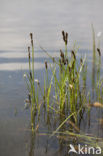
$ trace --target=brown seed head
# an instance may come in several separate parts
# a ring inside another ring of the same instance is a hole
[[[30,35],[31,40],[33,40],[33,34],[31,32]]]
[[[62,31],[62,34],[64,42],[65,42],[65,33],[66,32]]]
[[[67,46],[68,40],[68,33],[66,31],[66,34],[63,30],[62,32],[63,40]]]
[[[81,57],[80,62],[82,66],[83,62],[82,58]]]
[[[74,60],[76,60],[76,56],[74,51],[72,50],[71,52],[74,58]]]
[[[64,58],[64,54],[60,48],[60,54],[61,58],[65,59]]]
[[[30,47],[28,47],[28,56],[30,60]]]
[[[65,40],[66,46],[68,42],[68,33],[66,31]]]
[[[97,53],[98,51],[99,56],[101,56],[101,52],[99,48],[97,48]]]
[[[30,70],[30,77],[32,80],[32,74]]]
[[[45,68],[48,69],[47,61],[45,61]]]
[[[63,37],[65,37],[65,33],[63,29],[62,33]]]
[[[31,102],[31,96],[29,92],[28,97],[30,104]]]
[[[31,44],[33,48],[33,40],[31,40]]]

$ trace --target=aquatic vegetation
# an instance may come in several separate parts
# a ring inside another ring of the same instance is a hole
[[[89,115],[92,108],[92,107],[99,108],[103,109],[103,97],[102,99],[103,91],[103,80],[99,77],[101,77],[101,52],[100,47],[96,48],[95,33],[93,25],[92,26],[93,44],[92,67],[91,71],[92,69],[91,75],[88,75],[88,61],[86,56],[82,56],[79,58],[77,54],[78,52],[78,48],[72,48],[74,49],[68,51],[68,33],[63,31],[62,30],[62,35],[65,46],[65,49],[63,50],[60,49],[60,54],[59,58],[55,58],[51,56],[48,52],[41,47],[41,48],[48,56],[52,63],[46,61],[44,62],[45,66],[44,82],[43,87],[44,88],[41,88],[40,83],[38,79],[35,79],[34,58],[35,56],[33,40],[33,35],[34,34],[30,33],[31,45],[31,49],[29,46],[28,48],[29,72],[23,75],[26,82],[27,88],[29,93],[27,102],[30,108],[31,112],[31,126],[33,133],[35,130],[35,120],[36,118],[40,119],[41,114],[44,110],[47,117],[47,122],[49,126],[50,124],[50,116],[54,115],[56,121],[58,117],[59,119],[59,123],[57,122],[56,126],[56,130],[54,130],[51,136],[52,136],[60,132],[64,134],[65,133],[69,135],[74,135],[79,137],[79,138],[83,137],[83,138],[87,137],[83,134],[83,136],[81,135],[80,124],[83,117],[86,112],[89,117]],[[91,84],[87,89],[88,80],[88,76],[89,78],[89,82],[91,78]],[[69,125],[69,129],[68,130],[66,129],[67,125]],[[76,131],[76,133],[72,133],[71,130],[72,128],[72,131]],[[99,36],[102,34],[100,33],[97,35]],[[90,136],[87,140],[91,139]]]

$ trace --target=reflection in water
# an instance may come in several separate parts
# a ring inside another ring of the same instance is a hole
[[[29,156],[34,156],[35,144],[35,134],[31,132],[31,138],[30,136],[31,140],[30,143],[30,147]]]
[[[57,127],[64,121],[66,117],[68,112],[65,112],[65,111],[59,114],[55,114],[55,117],[54,114],[51,110],[49,113],[49,114],[45,111],[45,107],[42,106],[40,116],[40,120],[36,122],[38,123],[39,122],[40,129],[37,133],[36,128],[34,134],[31,130],[30,137],[30,145],[29,156],[39,155],[44,156],[42,155],[53,156],[63,156],[67,155],[68,151],[68,147],[71,142],[76,145],[77,141],[76,137],[70,136],[66,134],[64,134],[64,132],[69,131],[74,133],[75,132],[79,133],[80,131],[78,127],[77,127],[75,122],[74,124],[74,118],[72,121],[72,118],[63,125],[60,130],[60,133],[58,133],[55,135],[51,137],[51,135],[56,128]],[[82,120],[83,119],[79,120],[79,121],[80,125]],[[45,116],[45,118],[42,118],[42,116]],[[82,117],[83,113],[81,116],[81,119]],[[36,117],[35,120],[36,121]]]

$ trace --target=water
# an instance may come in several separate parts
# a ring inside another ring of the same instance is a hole
[[[33,151],[37,156],[44,155],[59,155],[65,155],[67,152],[66,146],[60,147],[58,141],[55,137],[51,140],[46,136],[37,136],[35,140],[29,130],[30,122],[30,114],[29,110],[24,110],[24,101],[27,93],[23,77],[24,72],[28,69],[27,48],[30,44],[29,35],[30,31],[34,33],[35,45],[36,53],[35,64],[36,76],[42,83],[42,76],[41,72],[44,68],[44,61],[49,59],[45,55],[40,48],[40,45],[53,54],[51,55],[59,55],[55,52],[62,48],[64,48],[64,44],[62,40],[61,31],[64,30],[69,33],[69,47],[71,48],[75,40],[84,54],[88,49],[92,49],[92,40],[91,23],[94,24],[96,35],[99,31],[103,31],[103,17],[102,19],[103,11],[102,7],[103,5],[103,0],[85,0],[87,1],[79,0],[78,1],[72,0],[55,0],[50,1],[46,0],[42,1],[38,0],[25,0],[19,1],[13,0],[9,1],[5,0],[1,0],[0,11],[0,156],[13,155],[26,156],[33,156]],[[84,119],[83,121],[81,129],[86,132],[92,133],[102,137],[103,133],[101,128],[98,124],[97,120],[93,120],[98,116],[98,110],[92,110],[91,114],[90,119],[93,125],[87,126],[90,124],[85,124]],[[102,49],[103,42],[103,38],[101,35],[101,45]],[[34,147],[34,139],[36,143]],[[41,131],[43,128],[41,125]]]
[[[103,19],[101,18],[103,13],[102,9],[103,1],[101,0],[90,0],[92,1],[87,0],[86,2],[79,0],[75,2],[75,0],[66,0],[65,2],[62,0],[53,0],[51,1],[45,0],[41,2],[40,0],[30,0],[32,1],[25,0],[19,1],[11,0],[8,4],[8,0],[1,0],[0,11],[0,45],[0,49],[3,50],[9,50],[13,49],[17,50],[22,49],[20,48],[25,49],[29,42],[28,39],[28,34],[31,32],[35,33],[35,38],[37,42],[37,44],[40,44],[47,49],[57,49],[64,45],[63,44],[61,38],[61,31],[64,30],[68,32],[69,34],[69,39],[71,44],[72,44],[72,40],[74,41],[78,41],[83,48],[86,45],[91,41],[91,23],[93,23],[95,27],[96,33],[99,31],[102,31],[103,27]]]

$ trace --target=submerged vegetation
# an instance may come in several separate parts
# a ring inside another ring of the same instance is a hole
[[[31,126],[32,132],[36,132],[39,124],[41,114],[45,111],[46,116],[48,125],[50,122],[50,116],[54,115],[53,116],[57,122],[56,125],[55,130],[51,131],[50,136],[56,135],[60,139],[64,140],[68,138],[74,138],[78,138],[83,141],[85,140],[86,144],[91,144],[97,146],[97,142],[98,138],[91,136],[86,136],[80,129],[80,124],[86,113],[89,116],[92,107],[96,107],[103,108],[103,79],[101,79],[101,52],[100,47],[96,47],[95,36],[95,31],[92,25],[93,42],[93,46],[92,67],[91,74],[87,71],[89,70],[87,57],[85,56],[77,57],[78,48],[74,48],[68,51],[68,33],[63,31],[62,32],[63,41],[65,45],[65,50],[60,50],[60,58],[54,58],[47,52],[42,48],[43,51],[48,55],[52,62],[52,63],[45,61],[45,71],[43,88],[42,89],[39,80],[35,79],[34,64],[34,60],[35,54],[34,50],[33,35],[34,34],[30,33],[31,45],[31,49],[29,46],[28,49],[29,71],[25,76],[25,80],[27,85],[28,93],[28,102],[30,107],[31,115]],[[88,85],[90,82],[91,86]],[[47,135],[46,133],[43,135]],[[37,125],[36,127],[35,122]]]

